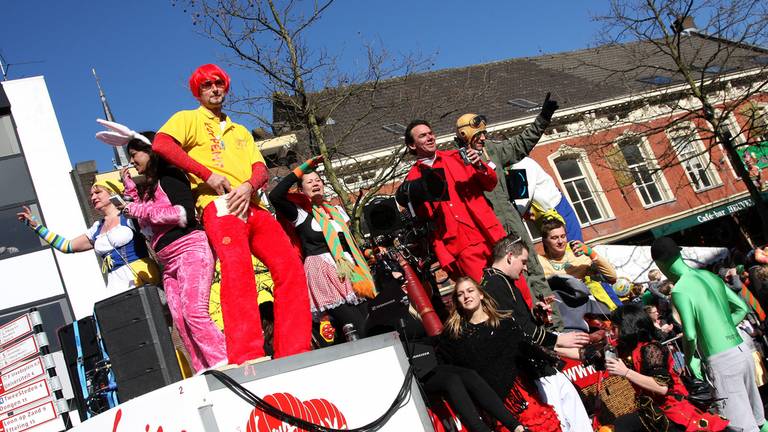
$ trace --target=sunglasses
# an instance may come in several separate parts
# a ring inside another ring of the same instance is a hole
[[[481,127],[481,125],[487,124],[487,117],[483,115],[477,115],[474,117],[466,124],[459,126],[459,128],[469,126],[476,129]]]
[[[220,79],[216,79],[215,81],[205,80],[200,86],[202,90],[210,90],[214,85],[218,88],[224,89],[226,87],[226,83],[224,80]]]

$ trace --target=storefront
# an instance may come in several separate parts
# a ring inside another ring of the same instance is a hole
[[[707,209],[651,229],[650,233],[655,238],[669,235],[684,244],[694,246],[714,246],[733,247],[746,246],[749,239],[758,244],[763,244],[760,219],[754,207],[754,201],[749,196],[742,196],[724,204]],[[762,196],[763,201],[768,198],[768,193],[764,192]]]

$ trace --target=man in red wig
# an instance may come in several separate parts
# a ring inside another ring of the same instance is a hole
[[[170,162],[188,173],[206,233],[221,263],[221,302],[229,364],[237,364],[264,356],[263,341],[251,255],[255,256],[269,268],[274,282],[275,307],[274,356],[282,357],[306,351],[310,348],[311,318],[305,274],[299,258],[293,250],[285,233],[269,212],[261,206],[256,192],[268,181],[268,171],[263,158],[248,130],[241,125],[234,123],[221,109],[230,85],[229,76],[218,65],[206,64],[198,68],[190,78],[190,90],[201,105],[197,109],[180,111],[173,115],[158,132],[153,143],[153,150]]]

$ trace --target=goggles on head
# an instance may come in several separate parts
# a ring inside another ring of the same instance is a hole
[[[476,115],[467,122],[466,124],[458,125],[457,128],[460,128],[468,126],[473,128],[476,129],[487,124],[487,117],[483,115]]]

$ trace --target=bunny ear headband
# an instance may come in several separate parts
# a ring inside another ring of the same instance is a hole
[[[101,119],[97,119],[96,122],[111,130],[100,131],[95,134],[96,138],[110,145],[117,147],[123,146],[133,139],[137,139],[151,146],[151,143],[145,136],[138,133],[121,124]]]

